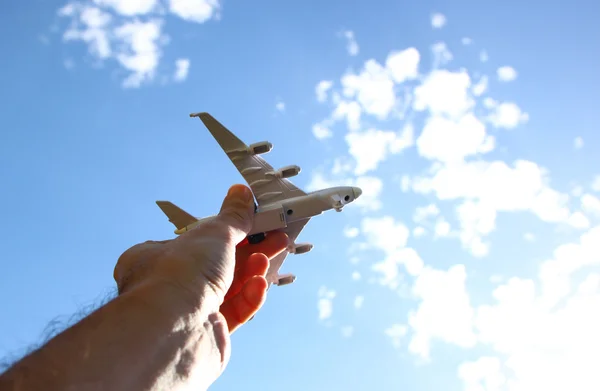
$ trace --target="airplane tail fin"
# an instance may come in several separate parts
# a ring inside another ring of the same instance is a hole
[[[199,220],[187,212],[172,203],[168,201],[156,201],[156,203],[167,217],[168,217],[170,222],[179,230]]]

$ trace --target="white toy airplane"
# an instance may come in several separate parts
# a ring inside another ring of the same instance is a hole
[[[301,254],[309,252],[314,246],[309,243],[295,244],[296,239],[310,218],[330,209],[340,212],[345,205],[352,202],[362,194],[361,188],[347,186],[330,188],[307,193],[298,188],[286,178],[292,177],[300,173],[300,167],[293,165],[274,170],[260,155],[271,151],[273,145],[266,141],[248,145],[243,142],[208,113],[190,114],[190,117],[199,117],[228,156],[250,187],[256,199],[254,225],[248,236],[249,243],[257,243],[265,239],[265,232],[280,230],[286,233],[291,243],[286,250],[271,260],[266,279],[269,284],[282,285],[293,283],[296,278],[293,274],[279,274],[279,270],[288,254]],[[166,201],[156,201],[158,205],[176,227],[175,234],[181,234],[193,228],[201,222],[215,217],[196,218],[170,202]]]

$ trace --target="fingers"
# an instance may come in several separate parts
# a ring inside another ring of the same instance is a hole
[[[236,244],[242,241],[250,231],[252,227],[254,216],[254,208],[253,195],[250,189],[243,185],[238,184],[231,187],[223,202],[222,206],[217,219],[233,229],[234,240]]]
[[[233,281],[226,295],[224,300],[227,300],[239,293],[239,292],[249,279],[255,276],[265,276],[269,266],[269,260],[263,253],[255,253],[244,259],[241,267],[236,270]]]
[[[265,278],[261,276],[255,276],[248,280],[240,292],[229,300],[225,301],[221,307],[220,311],[226,319],[228,324],[229,332],[232,333],[240,326],[248,321],[261,307],[265,301],[268,284]]]
[[[284,232],[277,231],[267,233],[265,240],[257,244],[245,244],[236,247],[236,263],[238,263],[243,264],[243,260],[253,253],[263,253],[270,259],[282,252],[287,246],[289,241],[287,236]]]

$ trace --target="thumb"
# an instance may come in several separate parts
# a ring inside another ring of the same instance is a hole
[[[221,209],[217,218],[234,230],[234,241],[237,243],[241,242],[250,231],[252,227],[254,218],[254,208],[253,195],[250,189],[243,185],[238,184],[231,187],[223,202]]]

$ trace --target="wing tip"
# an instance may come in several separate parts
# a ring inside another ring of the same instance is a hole
[[[201,119],[206,119],[207,117],[210,118],[211,116],[209,113],[205,112],[194,112],[196,113],[192,113],[188,115],[193,118],[196,117],[200,118]]]

